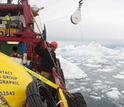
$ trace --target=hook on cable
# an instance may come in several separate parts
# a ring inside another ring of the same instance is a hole
[[[79,7],[71,17],[71,22],[74,24],[78,24],[81,20],[81,7],[83,3],[82,1],[84,0],[80,0],[79,3]]]

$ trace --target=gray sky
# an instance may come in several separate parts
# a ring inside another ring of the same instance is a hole
[[[48,27],[48,35],[53,37],[53,36],[57,38],[57,39],[61,38],[62,39],[71,39],[78,40],[83,39],[85,40],[90,39],[94,40],[95,39],[105,40],[116,39],[114,40],[120,39],[120,40],[124,39],[124,0],[84,0],[81,11],[82,13],[82,22],[77,25],[73,25],[70,21],[70,15],[71,15],[75,12],[78,7],[78,0],[67,0],[69,1],[65,0],[57,1],[59,0],[50,0],[52,1],[48,3],[49,7],[46,7],[44,10],[48,8],[47,13],[46,15],[45,13],[46,19],[46,24]]]
[[[44,7],[44,9],[40,11],[40,17],[36,19],[41,20],[41,25],[46,24],[47,32],[48,39],[63,40],[97,40],[95,39],[102,40],[124,40],[124,0],[83,0],[83,2],[81,10],[82,17],[82,21],[77,25],[72,24],[70,20],[70,16],[77,10],[79,3],[78,5],[79,0],[29,0],[30,3],[38,6],[39,7],[45,6]]]

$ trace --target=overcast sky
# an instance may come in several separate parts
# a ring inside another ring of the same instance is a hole
[[[124,0],[83,0],[83,3],[81,8],[81,12],[82,18],[81,22],[77,25],[72,24],[70,20],[70,16],[77,10],[79,3],[78,5],[79,0],[29,0],[30,3],[38,6],[39,7],[45,6],[44,7],[44,9],[40,11],[40,17],[36,19],[42,20],[41,21],[41,25],[46,24],[47,32],[48,39],[63,40],[89,40],[87,39],[93,40],[97,40],[95,39],[102,40],[124,40]]]

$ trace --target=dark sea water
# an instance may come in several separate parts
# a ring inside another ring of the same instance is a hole
[[[114,50],[110,51],[111,52],[105,51],[103,51],[105,56],[99,56],[91,57],[92,53],[88,56],[86,52],[84,53],[79,54],[80,50],[77,52],[78,54],[79,55],[75,54],[75,51],[72,51],[69,46],[70,51],[65,50],[68,48],[65,48],[63,53],[63,50],[59,52],[65,59],[75,64],[87,74],[87,76],[86,78],[66,80],[66,85],[70,92],[81,92],[85,99],[88,107],[124,107],[124,64],[124,53],[123,46],[111,45],[113,44],[109,45],[106,44],[105,47],[113,49],[118,52],[115,52],[114,54]],[[65,44],[72,44],[76,46],[74,47],[76,48],[72,49],[77,51],[77,46],[81,45],[81,43],[77,42],[73,42],[71,43],[61,43],[61,45],[63,48]],[[97,52],[96,55],[100,50],[99,48]],[[121,46],[121,50],[120,52],[120,48]],[[119,51],[117,50],[118,48],[119,50]]]

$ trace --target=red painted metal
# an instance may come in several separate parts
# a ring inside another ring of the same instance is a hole
[[[0,37],[0,41],[15,41],[19,42],[32,43],[38,43],[41,37],[41,34],[39,33],[25,32],[23,33],[14,33],[15,36],[2,36]]]
[[[33,19],[31,14],[32,10],[31,9],[29,4],[28,6],[27,0],[22,0],[22,5],[8,4],[4,4],[0,5],[0,9],[1,11],[4,10],[15,10],[22,9],[23,11],[25,21],[26,25],[25,29],[24,27],[24,32],[18,32],[13,34],[16,36],[5,37],[7,36],[2,37],[1,35],[0,40],[1,41],[19,41],[27,43],[37,43],[39,40],[41,36],[41,34],[37,33],[33,33],[35,32],[31,31],[30,26],[33,25],[34,21],[33,23]]]
[[[35,39],[31,38],[27,38],[17,37],[0,37],[0,41],[14,41],[19,42],[32,43],[38,43],[39,42],[39,38],[33,38]]]
[[[18,9],[22,10],[22,5],[10,4],[0,4],[0,10],[18,10]]]
[[[23,28],[23,32],[17,32],[13,34],[16,36],[11,36],[11,34],[8,38],[8,36],[0,36],[0,41],[13,41],[26,43],[27,48],[26,51],[28,55],[28,58],[31,59],[33,58],[33,60],[36,64],[37,62],[37,60],[38,58],[35,52],[33,50],[35,49],[30,49],[33,47],[29,47],[31,46],[35,47],[36,43],[38,43],[41,37],[42,37],[41,33],[35,33],[33,30],[35,29],[32,29],[34,25],[32,13],[31,15],[31,11],[34,15],[35,16],[36,16],[36,12],[33,10],[31,8],[27,1],[28,0],[22,0],[22,4],[18,5],[19,4],[0,4],[0,11],[3,12],[7,11],[8,12],[12,13],[12,16],[13,14],[14,16],[13,11],[17,11],[19,10],[23,12],[21,14],[25,15],[24,16],[26,27]]]
[[[61,82],[60,81],[59,76],[55,68],[54,68],[52,72],[54,79],[56,84],[62,88]],[[58,93],[59,101],[61,101],[61,98],[59,92]],[[63,103],[60,103],[60,107],[64,107]]]
[[[33,18],[32,17],[31,13],[31,9],[29,5],[28,5],[26,0],[22,0],[24,1],[22,2],[24,15],[26,26],[27,26],[31,23],[32,23]]]

